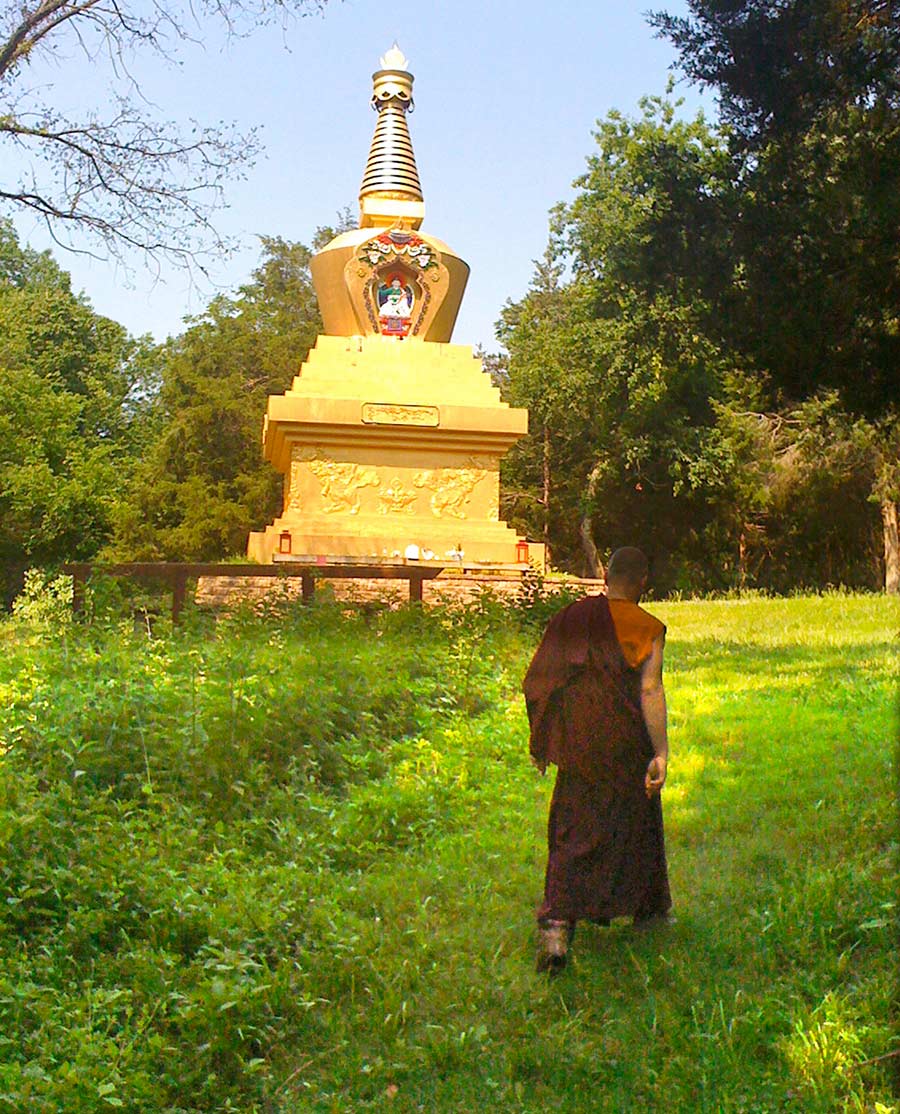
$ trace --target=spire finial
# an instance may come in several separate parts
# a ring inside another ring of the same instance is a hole
[[[392,46],[380,59],[381,69],[390,69],[395,70],[408,71],[408,61],[399,47],[395,40]]]
[[[372,106],[379,114],[360,191],[361,226],[403,224],[418,228],[424,216],[423,196],[405,114],[414,108],[412,93],[414,78],[407,68],[407,60],[396,43],[379,59],[383,68],[373,74]]]

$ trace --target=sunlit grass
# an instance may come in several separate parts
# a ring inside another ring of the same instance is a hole
[[[553,982],[534,974],[534,910],[541,892],[547,802],[552,785],[527,764],[524,709],[516,691],[537,635],[476,608],[461,622],[438,616],[334,620],[321,613],[278,627],[246,622],[155,644],[108,636],[57,645],[5,641],[3,738],[33,755],[0,785],[4,846],[19,858],[3,875],[20,883],[0,921],[0,1034],[0,1096],[0,1110],[106,1109],[228,1111],[609,1111],[893,1114],[891,1051],[900,1045],[892,1013],[897,886],[895,784],[898,600],[834,595],[814,599],[693,601],[649,606],[668,623],[667,676],[673,755],[664,806],[676,923],[655,933],[580,927],[569,969]],[[104,733],[99,754],[71,732]],[[217,773],[182,761],[186,750]],[[284,758],[302,742],[300,766]]]

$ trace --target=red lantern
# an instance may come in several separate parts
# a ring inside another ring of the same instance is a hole
[[[527,541],[521,539],[517,542],[516,549],[516,563],[527,563],[529,559],[529,549]]]
[[[283,531],[279,536],[279,541],[278,550],[280,554],[290,554],[292,550],[292,541],[290,531]]]

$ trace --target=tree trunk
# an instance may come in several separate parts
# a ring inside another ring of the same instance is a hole
[[[586,563],[587,575],[595,579],[604,577],[604,569],[594,540],[591,519],[591,510],[587,509],[584,513],[579,526],[579,532]],[[586,488],[586,504],[590,509],[593,505],[601,470],[599,461],[592,469],[588,477]]]
[[[898,503],[890,499],[884,499],[881,504],[883,527],[885,579],[884,584],[885,592],[895,594],[900,593],[900,536],[898,536]]]
[[[551,481],[551,445],[549,428],[545,423],[543,430],[542,477],[542,501],[544,510],[543,533],[543,542],[545,549],[545,561],[548,568],[550,564],[550,503]]]
[[[603,567],[600,561],[597,548],[593,538],[590,513],[586,513],[582,518],[579,529],[583,552],[585,557],[587,576],[596,579],[601,578],[603,574]]]

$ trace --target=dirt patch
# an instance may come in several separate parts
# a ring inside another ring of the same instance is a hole
[[[200,577],[194,598],[197,604],[214,610],[227,609],[245,603],[261,603],[301,598],[302,590],[300,578],[250,578]],[[423,581],[423,605],[470,603],[486,595],[501,600],[513,600],[523,591],[525,583],[521,576],[507,577],[492,575],[447,576]],[[409,589],[406,581],[378,579],[324,579],[317,580],[316,593],[342,603],[396,608],[409,601]],[[586,594],[602,589],[602,581],[569,577],[545,582],[546,587],[562,587]]]

